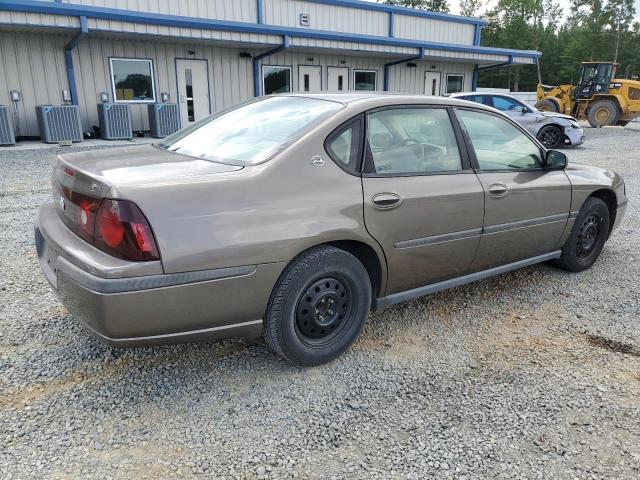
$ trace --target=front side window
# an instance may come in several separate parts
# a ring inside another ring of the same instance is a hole
[[[456,93],[464,91],[464,75],[460,74],[447,74],[447,87],[446,94]]]
[[[414,173],[418,174],[457,171],[461,171],[461,159],[455,135],[448,113],[445,109],[429,108],[402,108],[381,110],[368,115],[367,137],[370,149],[374,172],[378,174],[399,174]]]
[[[375,91],[376,87],[377,72],[374,70],[354,70],[354,90]]]
[[[283,93],[287,93],[292,91],[291,84],[291,67],[273,66],[262,66],[263,76],[263,91],[264,95]]]
[[[480,170],[542,169],[541,151],[539,147],[526,135],[516,127],[506,120],[495,115],[480,112],[464,110],[458,110],[457,114],[466,129],[476,154]]]
[[[501,111],[521,111],[525,105],[513,99],[507,97],[497,96],[493,96],[492,99],[494,108],[495,108]]]
[[[155,84],[152,61],[147,59],[110,58],[110,62],[113,98],[117,102],[155,102]]]
[[[302,97],[285,96],[263,98],[246,103],[206,118],[164,139],[158,146],[167,150],[202,159],[228,164],[245,166],[257,164],[267,160],[280,152],[315,126],[342,108],[344,104],[336,102]]]

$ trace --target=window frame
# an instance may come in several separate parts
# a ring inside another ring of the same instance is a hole
[[[340,168],[351,175],[360,176],[362,168],[363,158],[364,142],[366,141],[365,130],[365,113],[361,113],[348,119],[335,128],[325,139],[323,143],[324,150],[332,161]],[[343,133],[346,129],[350,128],[352,123],[359,122],[359,135],[357,139],[358,150],[356,156],[355,165],[347,164],[345,165],[340,159],[336,158],[333,152],[329,147],[329,145],[332,141]]]
[[[450,95],[448,94],[453,94],[463,92],[465,91],[465,85],[466,75],[463,73],[447,73],[446,76],[446,90],[445,94]],[[462,89],[458,92],[450,92],[449,89],[449,77],[462,77]]]
[[[524,172],[540,172],[548,171],[545,164],[547,149],[529,132],[519,124],[503,113],[498,113],[478,108],[457,106],[453,108],[455,119],[458,124],[465,142],[472,168],[476,174],[491,173]],[[467,130],[463,120],[457,115],[460,110],[470,111],[497,117],[512,125],[534,143],[538,148],[540,152],[541,168],[515,168],[484,170],[479,168],[479,164],[473,143]]]
[[[113,102],[116,103],[139,104],[148,104],[157,102],[157,98],[155,77],[156,77],[153,59],[149,58],[125,57],[108,57],[109,62],[110,80]],[[113,60],[121,61],[147,62],[150,67],[153,98],[148,100],[119,100],[117,99],[113,65]]]
[[[263,96],[272,95],[277,95],[277,93],[266,94],[265,83],[265,67],[273,67],[285,69],[289,69],[289,88],[288,92],[282,92],[285,93],[293,93],[293,65],[281,65],[269,64],[265,64],[261,66],[261,80],[262,94]]]
[[[377,91],[378,81],[378,69],[358,69],[354,68],[352,71],[352,90],[362,92],[371,91],[373,92]],[[360,72],[369,73],[375,73],[375,82],[373,90],[356,90],[356,74]]]
[[[362,178],[385,178],[408,177],[465,174],[474,174],[467,146],[463,134],[452,107],[448,105],[426,104],[398,104],[374,108],[363,112],[364,120],[363,140],[364,148],[361,171]],[[373,161],[373,155],[368,141],[369,117],[372,113],[387,110],[412,109],[418,108],[427,109],[437,109],[446,111],[452,128],[460,157],[461,166],[461,170],[419,172],[385,173],[376,173]]]

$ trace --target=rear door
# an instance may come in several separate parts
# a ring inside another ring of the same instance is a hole
[[[451,121],[452,110],[445,108],[415,106],[395,107],[369,111],[366,122],[365,163],[362,181],[364,196],[364,215],[367,229],[383,248],[388,262],[388,282],[387,295],[465,274],[469,269],[478,246],[482,225],[484,196],[482,187],[471,168],[465,149],[458,146],[461,135]]]
[[[457,115],[471,145],[471,159],[483,188],[485,196],[485,209],[483,233],[472,270],[480,270],[551,252],[557,249],[569,216],[571,195],[571,186],[565,171],[548,171],[543,168],[542,156],[544,152],[538,144],[511,122],[494,113],[457,108]]]

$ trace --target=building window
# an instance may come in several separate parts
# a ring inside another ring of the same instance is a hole
[[[263,86],[263,94],[266,95],[291,92],[291,67],[273,66],[262,66]]]
[[[116,102],[155,102],[155,85],[153,65],[152,60],[144,59],[110,58],[112,89],[113,97]]]
[[[447,74],[447,86],[446,93],[448,94],[462,92],[464,91],[464,74]]]
[[[372,91],[376,90],[377,71],[373,70],[354,70],[354,90],[359,90]]]

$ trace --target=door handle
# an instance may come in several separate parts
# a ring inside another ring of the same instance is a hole
[[[400,205],[401,201],[401,197],[394,193],[383,192],[385,193],[378,193],[372,197],[372,203],[375,208],[380,209],[389,209],[394,208]]]
[[[488,189],[489,195],[496,198],[500,198],[506,196],[509,190],[507,186],[507,185],[501,183],[497,183],[489,186]]]

